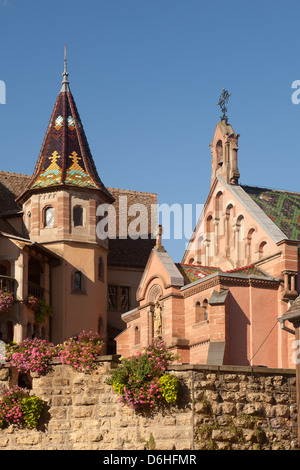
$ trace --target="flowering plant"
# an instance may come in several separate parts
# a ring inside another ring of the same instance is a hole
[[[118,394],[120,402],[136,409],[146,406],[152,408],[155,404],[162,403],[171,403],[176,401],[178,384],[177,378],[165,372],[168,364],[173,361],[176,357],[168,351],[164,343],[160,340],[154,342],[143,351],[131,357],[121,359],[121,365],[111,371],[111,375],[107,382],[113,387],[114,392]]]
[[[29,308],[35,312],[39,309],[39,299],[32,295],[30,295],[25,299],[25,303],[28,307]]]
[[[35,296],[31,295],[25,299],[25,303],[28,307],[29,308],[34,311],[36,321],[39,323],[43,323],[45,321],[45,317],[48,316],[52,316],[52,310],[50,306],[44,300],[36,298]]]
[[[0,400],[0,428],[4,428],[11,424],[15,424],[19,426],[27,426],[32,428],[37,426],[40,416],[44,406],[44,402],[35,395],[29,397],[29,391],[16,386],[3,393],[3,394]]]
[[[100,355],[103,350],[103,341],[101,337],[98,333],[91,332],[87,332],[84,330],[83,332],[60,345],[58,349],[58,356],[62,363],[70,365],[78,370],[90,369],[96,356]]]
[[[5,288],[4,288],[0,290],[0,311],[4,313],[9,312],[11,309],[14,302],[14,297],[12,292]]]
[[[20,343],[11,345],[7,348],[6,359],[12,366],[17,367],[19,371],[26,372],[30,370],[41,375],[46,372],[49,366],[49,363],[56,354],[56,347],[52,343],[48,343],[44,340],[37,338],[29,339],[31,338],[27,338]]]

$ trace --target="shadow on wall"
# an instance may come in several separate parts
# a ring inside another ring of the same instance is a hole
[[[228,340],[230,344],[229,349],[229,363],[233,365],[238,365],[245,366],[250,365],[249,361],[247,357],[247,330],[250,325],[249,319],[247,318],[239,304],[232,294],[233,293],[229,292],[228,305],[229,303],[229,336]]]

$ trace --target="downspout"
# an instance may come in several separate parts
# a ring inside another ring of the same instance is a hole
[[[285,324],[286,318],[285,320],[282,316],[281,318],[278,318],[278,320],[280,323],[281,329],[295,335],[296,331],[292,329],[285,326]]]

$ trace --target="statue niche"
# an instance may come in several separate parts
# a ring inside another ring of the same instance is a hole
[[[156,301],[154,309],[153,320],[153,334],[154,338],[157,338],[162,336],[162,309],[160,303],[157,301]]]

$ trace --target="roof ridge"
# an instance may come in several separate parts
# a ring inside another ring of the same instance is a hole
[[[122,191],[132,193],[144,194],[153,195],[157,195],[157,193],[150,192],[144,191],[134,190],[122,188],[107,187],[108,190]]]
[[[0,175],[18,176],[27,177],[27,178],[31,178],[31,176],[29,175],[15,172],[3,171],[5,170],[0,170]]]
[[[226,273],[235,272],[241,270],[255,267],[256,269],[260,269],[258,268],[253,264],[249,264],[251,265],[248,265],[241,267],[230,270],[225,271]]]
[[[278,189],[265,187],[248,185],[249,184],[241,184],[239,185],[243,188],[250,188],[254,189],[265,190],[275,192],[284,193],[295,194],[300,195],[300,192],[286,190],[284,189]]]
[[[183,266],[199,267],[206,268],[221,269],[220,267],[214,266],[198,265],[194,264],[180,263],[176,263],[174,264],[179,264]]]

